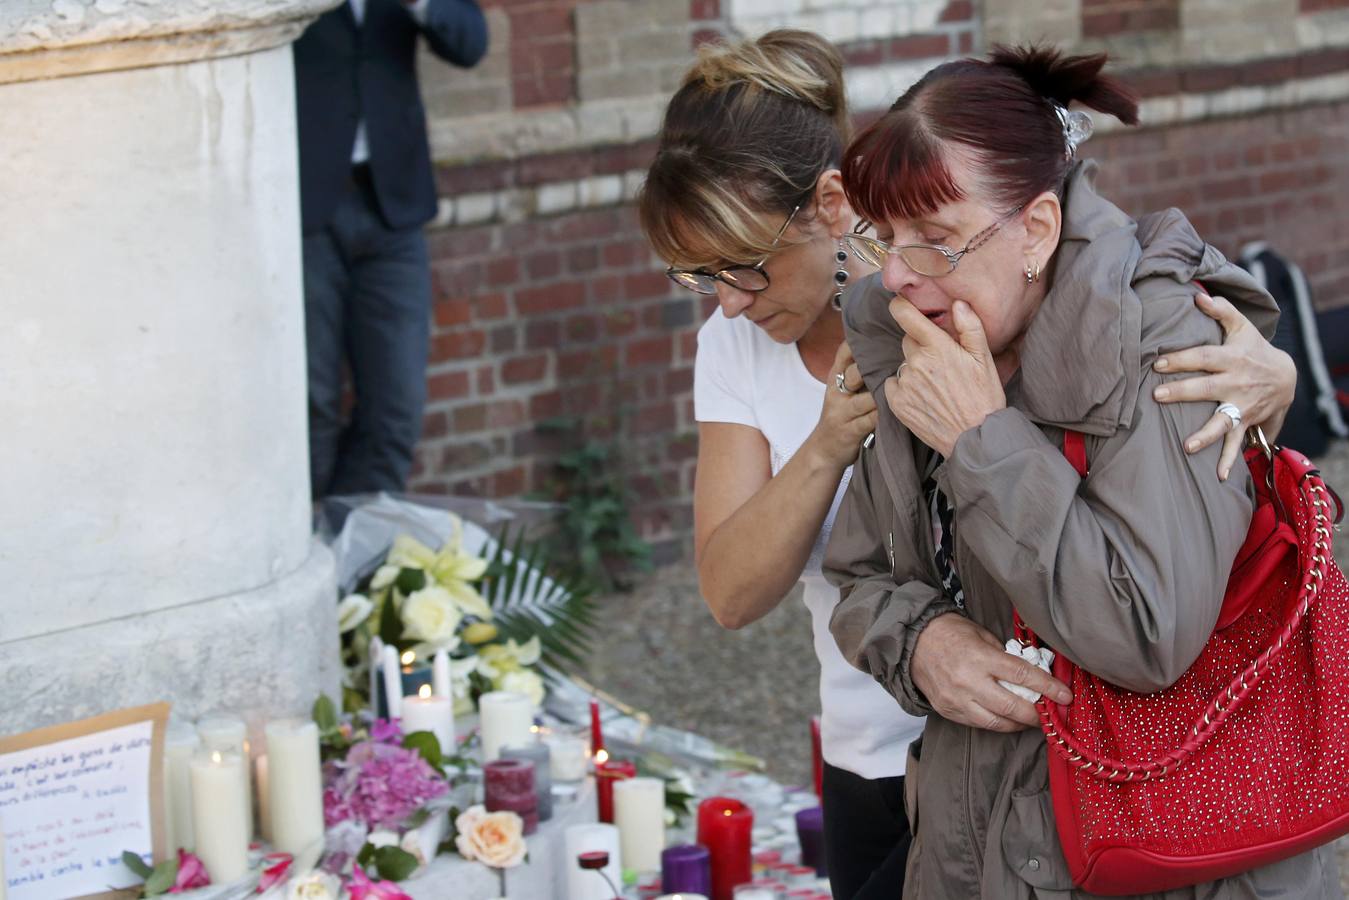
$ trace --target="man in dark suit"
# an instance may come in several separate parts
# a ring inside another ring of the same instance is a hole
[[[482,12],[473,0],[349,0],[316,20],[294,45],[299,135],[309,399],[311,486],[315,499],[328,495],[404,488],[420,431],[425,394],[425,368],[429,346],[431,286],[427,248],[421,227],[436,214],[436,192],[415,65],[418,36],[424,36],[434,54],[457,66],[473,67],[487,51],[487,30]],[[344,358],[352,376],[355,403],[347,423],[342,422],[342,375]]]

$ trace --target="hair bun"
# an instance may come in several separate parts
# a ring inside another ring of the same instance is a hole
[[[991,63],[1012,70],[1025,80],[1035,92],[1063,107],[1075,102],[1114,116],[1127,125],[1138,125],[1138,102],[1136,94],[1117,78],[1102,73],[1108,59],[1106,54],[1098,54],[1066,56],[1054,47],[1027,45],[1013,47],[997,45],[991,53]]]
[[[700,47],[697,60],[684,79],[684,86],[700,82],[709,92],[723,91],[742,84],[753,90],[775,93],[817,108],[835,120],[841,133],[847,135],[848,116],[841,55],[831,44],[817,35],[799,30],[781,29],[766,33],[757,39],[733,43],[713,42]]]

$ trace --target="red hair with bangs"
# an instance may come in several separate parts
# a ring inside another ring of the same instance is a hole
[[[955,184],[946,161],[955,143],[971,153],[991,203],[1009,213],[1045,191],[1060,192],[1075,159],[1067,151],[1063,127],[1054,107],[1077,102],[1133,125],[1138,123],[1137,97],[1118,79],[1101,73],[1108,58],[1103,54],[1065,57],[1053,47],[998,47],[987,60],[961,59],[933,68],[896,101],[887,113],[856,137],[845,152],[841,168],[847,197],[855,212],[874,223],[923,218],[949,203],[965,199],[968,187]]]

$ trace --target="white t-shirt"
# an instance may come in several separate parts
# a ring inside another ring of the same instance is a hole
[[[695,420],[741,424],[758,429],[770,445],[772,474],[776,475],[810,435],[822,412],[826,388],[807,371],[795,344],[779,344],[743,316],[728,320],[718,308],[699,331],[694,384]],[[885,690],[843,658],[829,630],[829,621],[839,594],[822,576],[822,558],[837,510],[852,472],[846,470],[801,578],[805,602],[811,614],[815,648],[821,667],[820,689],[823,757],[832,765],[869,779],[903,775],[909,744],[921,734],[924,720],[907,714]]]

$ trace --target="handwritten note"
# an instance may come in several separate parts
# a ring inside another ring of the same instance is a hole
[[[141,880],[120,862],[122,851],[131,849],[149,859],[154,849],[153,776],[160,768],[153,764],[155,719],[144,720],[0,753],[0,826],[3,830],[3,868],[9,900],[44,900],[55,897],[82,897],[136,884]]]

